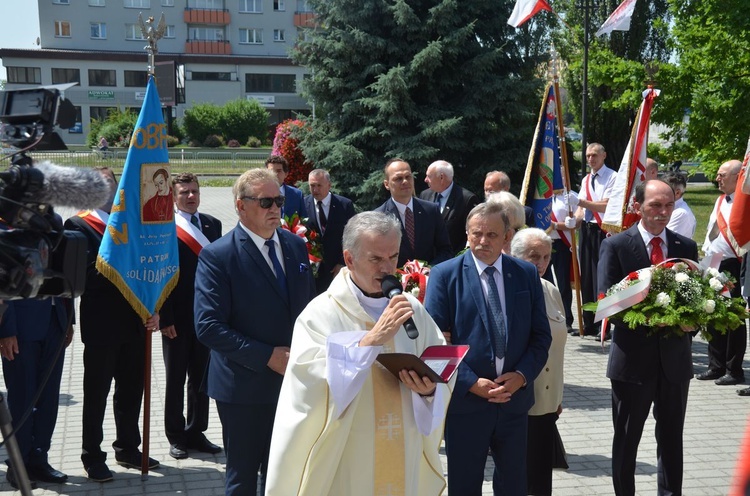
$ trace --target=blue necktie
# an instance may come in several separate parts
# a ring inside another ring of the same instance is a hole
[[[194,225],[200,232],[201,228],[200,224],[197,214],[192,214],[191,217],[191,224]]]
[[[276,254],[275,245],[274,241],[271,239],[265,241],[265,245],[269,251],[269,256],[271,260],[275,274],[283,295],[288,299],[288,287],[286,277],[278,258]]]
[[[484,273],[487,278],[488,288],[488,294],[487,301],[490,318],[492,326],[495,356],[499,359],[505,358],[506,342],[506,326],[498,289],[494,278],[494,274],[497,270],[494,266],[490,266],[485,269]]]

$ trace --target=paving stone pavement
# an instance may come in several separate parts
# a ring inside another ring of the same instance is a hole
[[[61,391],[59,419],[49,455],[50,464],[71,476],[65,485],[41,484],[35,495],[61,494],[86,496],[111,495],[174,495],[207,496],[223,494],[225,456],[191,453],[187,460],[175,460],[168,456],[169,445],[163,431],[164,382],[165,378],[160,337],[156,334],[153,347],[150,455],[163,464],[143,482],[138,471],[125,469],[114,464],[114,452],[110,447],[115,435],[110,401],[105,419],[104,444],[115,478],[113,482],[102,484],[86,480],[80,457],[83,362],[83,346],[77,336],[66,352]],[[575,336],[568,339],[565,354],[565,388],[562,414],[558,426],[568,454],[569,470],[555,470],[553,485],[554,495],[611,495],[611,448],[612,430],[609,380],[605,378],[608,343],[602,345],[590,337],[582,338]],[[740,441],[750,412],[750,398],[737,397],[734,386],[715,386],[712,381],[692,380],[691,384],[684,433],[684,494],[718,496],[728,492]],[[649,417],[640,446],[636,477],[637,495],[656,494],[656,448],[653,419]],[[201,211],[220,217],[226,233],[237,223],[229,188],[203,188]],[[707,362],[706,343],[697,338],[693,345],[695,373],[705,370]],[[213,402],[207,437],[221,445],[221,426]],[[492,461],[488,458],[483,494],[491,495]],[[17,494],[0,474],[0,495]],[[72,212],[60,210],[64,217]],[[3,447],[0,456],[5,459],[6,455]]]

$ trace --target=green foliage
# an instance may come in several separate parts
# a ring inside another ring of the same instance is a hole
[[[375,0],[361,3],[348,0],[310,0],[322,29],[311,31],[308,40],[299,43],[291,55],[296,62],[309,68],[312,76],[305,81],[304,94],[315,103],[317,118],[306,119],[310,126],[301,136],[301,145],[308,159],[330,171],[343,192],[369,204],[383,191],[379,172],[387,159],[398,156],[408,160],[415,171],[424,171],[433,160],[444,159],[454,164],[458,183],[478,191],[486,171],[502,167],[519,183],[527,157],[543,83],[536,75],[537,66],[546,56],[545,15],[519,31],[502,21],[510,16],[513,2],[488,2],[484,0]]]
[[[180,140],[176,136],[168,135],[167,138],[167,146],[170,147],[174,147],[179,145],[180,144]]]
[[[669,83],[654,112],[653,120],[673,127],[671,136],[677,139],[687,138],[685,157],[694,157],[700,160],[708,176],[713,177],[718,166],[726,160],[742,158],[750,131],[750,122],[741,115],[750,104],[750,40],[747,34],[750,30],[750,18],[747,14],[747,2],[743,0],[669,0],[670,10],[674,16],[671,41],[677,63],[665,64],[658,73],[658,80]]]
[[[194,103],[192,107],[186,110],[183,119],[183,125],[186,133],[190,140],[202,143],[208,136],[216,133],[220,128],[220,124],[221,108],[213,103]]]
[[[224,139],[218,135],[213,134],[207,136],[204,141],[203,146],[212,148],[216,148],[220,147],[225,146]]]
[[[269,115],[268,111],[261,106],[256,100],[237,99],[228,102],[221,107],[219,118],[219,131],[226,141],[233,139],[245,144],[250,136],[262,137],[266,134]]]
[[[248,138],[246,145],[248,147],[256,148],[261,147],[262,143],[260,139],[254,136],[252,136]]]
[[[118,146],[124,147],[128,146],[129,138],[136,124],[138,116],[136,113],[127,111],[123,112],[116,108],[111,108],[105,120],[92,120],[86,143],[88,147],[97,147],[100,137],[103,135],[111,147]]]

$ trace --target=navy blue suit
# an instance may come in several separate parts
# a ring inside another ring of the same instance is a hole
[[[534,403],[533,382],[546,362],[551,339],[541,283],[536,268],[530,263],[502,255],[502,270],[505,292],[504,308],[507,320],[507,345],[503,373],[514,371],[522,372],[528,384],[514,393],[511,401],[503,404],[492,403],[468,391],[481,378],[495,380],[498,376],[496,371],[489,314],[478,271],[471,251],[460,256],[434,267],[431,272],[425,302],[425,308],[443,332],[451,332],[451,344],[467,344],[472,347],[460,366],[448,411],[445,436],[448,459],[448,475],[449,493],[465,496],[481,495],[484,470],[488,447],[492,449],[495,466],[493,485],[496,494],[526,495],[526,426],[527,412]]]
[[[450,241],[445,224],[438,207],[434,202],[429,202],[412,197],[415,231],[415,247],[412,251],[402,221],[402,235],[397,265],[401,268],[407,260],[424,260],[430,265],[435,265],[448,259],[453,255]],[[393,199],[389,199],[374,211],[383,212],[394,216],[400,221],[402,220]]]
[[[285,203],[282,209],[282,216],[291,218],[296,212],[300,218],[304,217],[306,211],[304,205],[303,194],[299,189],[289,185],[283,184],[283,194],[285,197]]]
[[[32,400],[50,366],[54,367],[49,378],[28,419],[16,434],[18,445],[27,469],[46,466],[52,437],[57,419],[61,378],[63,366],[64,352],[61,348],[66,332],[70,301],[56,298],[41,300],[30,299],[10,301],[0,323],[0,338],[16,336],[19,352],[12,361],[2,359],[2,367],[7,393],[7,397],[14,428],[29,408]]]
[[[255,495],[258,469],[265,473],[275,410],[283,377],[269,368],[267,364],[275,346],[290,346],[293,326],[298,315],[316,294],[305,244],[300,238],[284,230],[277,229],[282,251],[289,296],[284,294],[271,268],[249,235],[239,226],[201,251],[196,272],[195,299],[195,328],[198,339],[210,349],[210,359],[205,383],[208,395],[216,400],[223,429],[223,438],[227,458],[226,495]]]
[[[322,236],[322,244],[323,260],[319,268],[316,283],[317,293],[320,294],[327,290],[333,278],[332,269],[337,265],[344,265],[342,245],[343,230],[349,219],[355,215],[353,203],[348,199],[342,196],[332,194],[325,232]],[[312,195],[307,195],[305,201],[306,215],[308,219],[307,226],[320,234],[322,233],[316,214],[317,208],[316,203]]]
[[[648,328],[630,329],[613,319],[614,327],[607,371],[612,385],[612,408],[614,429],[612,463],[614,488],[617,495],[635,495],[634,476],[638,446],[652,403],[655,420],[658,458],[658,494],[681,494],[683,462],[682,437],[689,383],[693,375],[690,335],[663,337],[656,334],[648,336]],[[621,233],[605,239],[601,244],[598,271],[598,286],[603,292],[631,273],[651,265],[649,256],[637,225]],[[667,257],[697,260],[697,247],[694,241],[666,229],[667,243]]]
[[[442,214],[450,240],[452,249],[452,256],[465,248],[467,240],[466,229],[466,219],[470,211],[480,202],[478,197],[469,191],[461,187],[454,182],[449,196],[446,201]],[[427,189],[420,194],[420,199],[431,202],[436,203],[437,193],[429,189]]]

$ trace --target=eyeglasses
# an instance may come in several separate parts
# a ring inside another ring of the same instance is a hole
[[[261,208],[265,209],[269,209],[274,204],[280,208],[285,204],[285,196],[269,197],[260,198],[258,197],[243,196],[241,199],[246,200],[258,201]]]

